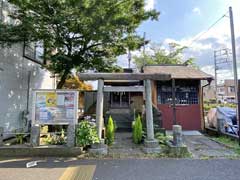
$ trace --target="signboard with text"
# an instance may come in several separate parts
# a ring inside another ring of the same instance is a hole
[[[76,124],[77,122],[78,99],[78,91],[60,90],[36,90],[33,94],[33,122],[36,124]]]

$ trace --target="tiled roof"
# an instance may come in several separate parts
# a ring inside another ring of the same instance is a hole
[[[144,73],[158,73],[171,74],[171,77],[174,79],[203,79],[201,80],[213,79],[213,76],[210,75],[200,70],[189,66],[181,65],[148,65],[144,67]]]

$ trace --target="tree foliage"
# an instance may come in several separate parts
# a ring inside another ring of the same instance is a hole
[[[112,71],[118,55],[125,54],[127,49],[133,50],[139,48],[143,43],[143,38],[139,37],[135,32],[136,28],[144,21],[149,19],[153,20],[157,20],[159,13],[154,10],[148,11],[144,11],[144,0],[8,0],[8,2],[14,5],[16,10],[10,13],[10,17],[19,21],[14,25],[0,23],[0,42],[2,45],[16,43],[24,41],[28,43],[35,42],[39,42],[43,44],[44,54],[44,58],[49,61],[45,67],[53,72],[60,75],[61,79],[57,88],[61,88],[73,68],[81,72],[91,69],[97,71]]]
[[[166,49],[158,45],[151,48],[150,52],[143,54],[143,53],[139,56],[134,56],[133,58],[136,65],[138,69],[141,69],[145,62],[145,65],[151,65],[170,64],[177,64],[196,65],[194,64],[194,60],[193,58],[189,58],[184,61],[183,58],[183,51],[188,48],[186,46],[182,46],[178,44],[174,43],[169,43],[169,47],[170,48]]]
[[[66,80],[63,86],[63,89],[73,89],[82,90],[86,90],[88,91],[93,89],[92,85],[90,84],[88,84],[82,81],[77,77],[79,76],[69,76]]]

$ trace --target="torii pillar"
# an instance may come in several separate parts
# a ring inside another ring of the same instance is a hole
[[[145,146],[143,150],[146,152],[144,153],[159,153],[161,149],[160,148],[158,141],[154,138],[154,132],[153,117],[152,100],[151,79],[150,81],[150,79],[146,79],[148,80],[145,80],[145,93],[146,111],[146,119],[147,133],[147,137],[144,143]]]
[[[98,82],[97,100],[96,109],[96,119],[98,135],[98,136],[101,141],[102,137],[103,121],[103,107],[104,95],[103,91],[104,85],[104,81],[103,79],[99,79]]]
[[[104,139],[102,139],[102,132],[104,124],[103,115],[103,109],[104,95],[103,91],[104,85],[104,80],[102,79],[98,79],[98,85],[97,96],[96,113],[96,123],[97,127],[98,137],[100,141],[100,142],[93,145],[92,144],[92,148],[88,151],[91,153],[95,155],[106,155],[108,151],[107,152],[107,147],[104,143]]]

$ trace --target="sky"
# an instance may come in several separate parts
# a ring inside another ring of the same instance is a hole
[[[155,9],[161,13],[158,21],[147,21],[142,23],[137,30],[138,35],[142,35],[146,31],[146,38],[152,43],[162,44],[162,46],[166,46],[170,42],[175,42],[184,46],[188,46],[188,49],[184,53],[184,58],[194,57],[198,66],[207,73],[214,74],[214,57],[214,50],[218,50],[224,48],[231,48],[230,27],[228,12],[229,6],[232,6],[235,26],[235,33],[237,57],[240,61],[240,0],[168,0],[145,0],[145,10]],[[127,67],[127,56],[121,56],[118,60],[118,64],[124,67]],[[207,29],[224,15],[227,14],[220,21],[209,30]],[[224,77],[229,77],[232,73],[228,72],[224,73]],[[139,53],[138,51],[133,53]]]

